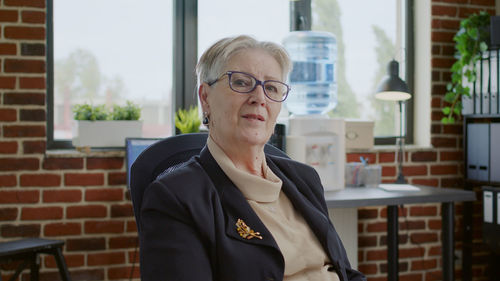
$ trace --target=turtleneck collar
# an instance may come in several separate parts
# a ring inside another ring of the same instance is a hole
[[[241,191],[246,199],[258,202],[273,202],[277,200],[281,190],[282,182],[280,178],[275,175],[267,165],[265,157],[262,164],[262,170],[265,178],[257,176],[237,168],[231,160],[219,146],[209,136],[207,140],[207,147],[217,163],[228,177]]]

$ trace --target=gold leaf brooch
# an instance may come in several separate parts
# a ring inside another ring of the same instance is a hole
[[[247,239],[251,239],[255,237],[255,238],[262,239],[262,237],[259,232],[256,232],[253,230],[248,226],[246,224],[243,220],[239,219],[238,219],[236,223],[237,229],[238,232],[241,237]]]

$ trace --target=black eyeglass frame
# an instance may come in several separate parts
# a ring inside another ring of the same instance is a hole
[[[280,81],[274,80],[268,80],[262,81],[258,79],[252,75],[248,73],[239,71],[228,71],[217,78],[216,80],[206,83],[210,86],[214,85],[217,82],[224,76],[227,75],[228,77],[228,82],[230,89],[238,93],[241,93],[246,94],[251,92],[255,90],[258,85],[262,85],[263,91],[266,97],[273,101],[278,102],[282,102],[286,100],[291,89],[289,85]],[[244,74],[249,76],[255,80],[256,81],[254,85],[250,90],[246,91],[235,90],[232,85],[231,82],[231,75],[236,73],[243,74]],[[287,91],[286,92],[283,96],[283,100],[277,100],[270,97],[267,92],[264,86],[263,85],[268,82],[273,82],[281,84],[285,86],[286,86]]]

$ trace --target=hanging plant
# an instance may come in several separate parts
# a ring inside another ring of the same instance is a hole
[[[450,104],[441,109],[445,116],[441,121],[444,124],[450,124],[455,122],[455,118],[460,118],[462,107],[462,96],[471,96],[471,89],[468,85],[472,85],[477,78],[476,68],[474,67],[481,58],[482,53],[488,49],[487,41],[489,41],[489,31],[488,27],[490,23],[490,16],[486,11],[482,11],[478,14],[473,14],[461,21],[459,30],[454,37],[457,61],[451,66],[451,82],[447,86],[447,93],[443,99]]]

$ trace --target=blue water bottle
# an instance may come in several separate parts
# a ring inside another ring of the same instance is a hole
[[[294,115],[310,115],[323,114],[333,109],[337,104],[337,91],[336,68],[337,46],[336,37],[332,34],[327,32],[305,31],[293,31],[284,39],[283,43],[290,55],[293,65],[293,69],[289,77],[289,82],[292,89],[286,101],[287,109]]]

